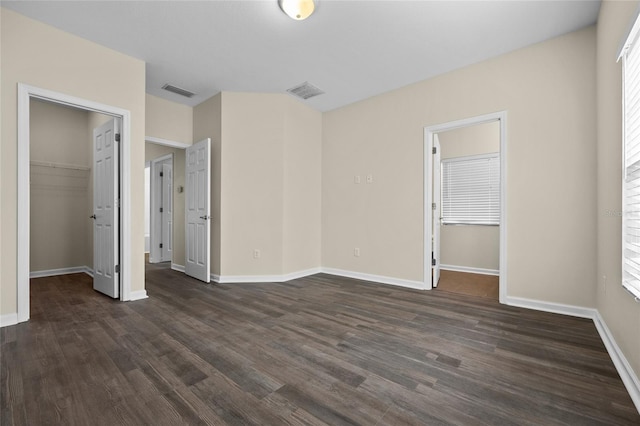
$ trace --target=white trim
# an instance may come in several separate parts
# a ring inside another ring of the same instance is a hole
[[[333,268],[319,267],[321,268],[313,268],[294,272],[282,275],[230,275],[224,276],[211,274],[211,280],[218,283],[280,283],[321,273],[357,279],[382,284],[393,285],[407,288],[418,289],[424,289],[424,282],[370,274]]]
[[[145,141],[150,143],[167,146],[171,147],[184,149],[192,145],[192,144],[185,143],[177,141],[170,140],[154,137],[149,136],[145,136]]]
[[[333,275],[357,279],[366,281],[403,287],[407,288],[425,290],[424,282],[420,281],[416,281],[384,276],[377,275],[344,270],[332,268],[325,268],[321,268],[321,272]]]
[[[185,271],[185,267],[184,265],[174,264],[176,263],[171,263],[171,269],[179,272],[184,273]]]
[[[264,283],[268,282],[279,283],[286,282],[291,280],[305,277],[323,272],[322,268],[310,268],[312,269],[303,270],[281,275],[230,275],[224,276],[213,274],[211,274],[211,279],[218,283]]]
[[[473,267],[453,265],[441,264],[440,267],[443,270],[458,272],[471,273],[478,274],[495,276],[499,276],[500,272],[499,270]]]
[[[128,260],[132,259],[131,196],[131,149],[133,145],[131,135],[131,118],[130,111],[120,108],[24,84],[18,82],[18,127],[17,131],[18,143],[18,158],[17,162],[18,172],[17,188],[18,192],[17,240],[17,306],[18,322],[28,321],[30,309],[29,287],[30,201],[29,175],[30,155],[29,151],[30,139],[30,99],[35,98],[82,109],[110,115],[121,119],[121,129],[122,145],[127,147],[121,151],[121,202],[122,200],[120,247],[121,282],[120,301],[130,300],[130,294],[132,275],[132,264]]]
[[[18,314],[16,313],[12,313],[8,314],[0,315],[0,328],[15,325],[18,323]]]
[[[531,299],[508,296],[506,302],[507,305],[547,312],[560,314],[577,317],[592,319],[596,317],[597,310],[593,308],[587,308],[573,305],[569,305],[551,302],[542,301]]]
[[[87,266],[78,266],[76,267],[61,268],[46,270],[34,271],[30,272],[30,278],[39,278],[46,277],[63,275],[79,273],[85,273],[93,278],[93,270]]]
[[[133,301],[140,300],[148,298],[147,292],[143,288],[143,290],[132,291],[129,293],[129,297],[128,301]]]
[[[596,310],[596,314],[593,319],[596,328],[627,390],[639,413],[640,413],[640,381],[618,345],[600,313]]]
[[[432,219],[433,213],[432,209],[433,197],[432,191],[427,189],[433,187],[433,179],[429,166],[432,160],[433,135],[445,131],[476,125],[499,121],[500,125],[500,184],[501,188],[500,217],[500,261],[499,284],[499,303],[507,303],[507,216],[506,212],[507,200],[507,160],[507,134],[506,127],[507,111],[501,111],[493,113],[425,127],[424,132],[423,188],[424,198],[423,214],[424,218],[423,263],[423,288],[428,290],[432,288],[431,279],[431,262],[427,261],[428,255],[431,251],[432,231]]]

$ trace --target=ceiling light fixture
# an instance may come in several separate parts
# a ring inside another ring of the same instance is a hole
[[[315,7],[314,0],[278,0],[279,5],[283,12],[293,19],[296,20],[303,20],[309,17],[314,11]]]

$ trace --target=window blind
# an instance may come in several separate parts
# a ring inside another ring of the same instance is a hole
[[[635,296],[640,298],[640,49],[638,45],[638,21],[636,21],[621,54],[623,65],[623,133],[624,155],[623,208],[623,286]]]
[[[442,224],[464,224],[487,225],[499,225],[500,219],[500,157],[498,153],[484,155],[452,158],[442,160],[441,175],[441,202]]]

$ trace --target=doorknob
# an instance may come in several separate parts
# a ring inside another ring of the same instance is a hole
[[[206,215],[204,216],[200,216],[200,219],[206,220],[210,219],[210,216]]]
[[[96,215],[94,214],[89,217],[90,218],[91,218],[95,220],[96,219]]]

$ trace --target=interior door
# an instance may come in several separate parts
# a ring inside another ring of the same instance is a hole
[[[210,282],[210,184],[211,177],[210,162],[210,139],[208,138],[186,148],[186,166],[185,173],[186,181],[185,186],[186,194],[185,199],[186,221],[186,249],[185,270],[186,274],[205,282]]]
[[[432,271],[432,287],[437,287],[440,276],[440,241],[441,219],[441,156],[439,139],[437,134],[434,134],[434,145],[433,166],[433,201],[434,205],[433,214],[433,225]]]
[[[172,257],[173,237],[172,233],[173,221],[173,196],[173,171],[172,159],[169,159],[162,163],[162,213],[161,217],[162,229],[162,236],[161,261],[172,261]]]
[[[94,289],[113,298],[118,298],[120,289],[119,270],[119,146],[118,123],[116,119],[112,120],[93,130],[94,148],[93,166],[94,174],[94,181],[93,185],[94,193],[93,211],[94,227],[94,270],[93,285]]]

